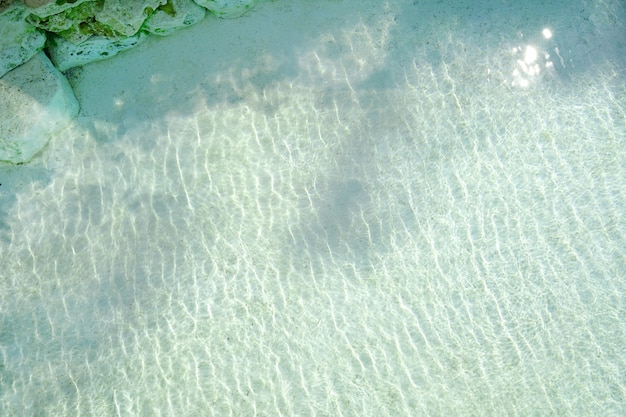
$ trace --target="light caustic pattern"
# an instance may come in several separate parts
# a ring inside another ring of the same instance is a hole
[[[0,415],[207,416],[592,415],[619,415],[625,402],[624,246],[624,95],[618,93],[619,78],[609,71],[563,84],[547,82],[537,89],[512,89],[504,67],[500,83],[473,76],[488,69],[463,36],[447,38],[445,61],[431,62],[426,53],[398,61],[383,89],[370,82],[387,59],[375,45],[385,42],[385,19],[376,32],[363,24],[331,39],[343,52],[332,55],[327,46],[301,55],[301,76],[278,81],[262,89],[234,76],[230,81],[242,100],[209,105],[198,99],[193,115],[170,115],[125,135],[99,128],[110,139],[97,144],[76,126],[73,137],[49,151],[71,159],[47,184],[37,184],[18,197],[2,235],[0,335]]]

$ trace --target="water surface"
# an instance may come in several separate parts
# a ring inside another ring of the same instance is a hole
[[[83,109],[72,127],[58,136],[34,163],[0,170],[0,415],[241,416],[591,415],[616,416],[626,413],[625,236],[626,110],[624,4],[616,1],[509,4],[505,2],[347,1],[264,2],[239,20],[211,20],[83,69],[72,80]]]

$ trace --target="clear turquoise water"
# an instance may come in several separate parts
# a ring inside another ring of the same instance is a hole
[[[625,171],[626,153],[625,13],[623,1],[556,2],[548,8],[534,4],[386,1],[265,2],[238,21],[210,21],[84,69],[73,81],[83,109],[74,126],[55,139],[36,162],[18,167],[0,166],[0,416],[340,416],[493,415],[618,416],[626,414],[626,280]],[[182,58],[172,52],[186,45]]]

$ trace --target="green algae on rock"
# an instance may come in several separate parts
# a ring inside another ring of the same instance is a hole
[[[0,0],[0,13],[4,12],[6,10],[13,4],[14,0]]]
[[[167,3],[156,9],[154,13],[149,16],[141,29],[153,34],[163,36],[167,35],[181,28],[193,25],[201,21],[206,16],[206,9],[201,7],[191,0],[168,0]]]
[[[30,13],[40,18],[43,18],[57,14],[69,9],[75,8],[87,1],[91,2],[92,0],[23,0],[23,2],[29,9]]]
[[[45,33],[25,21],[28,11],[24,6],[19,3],[15,3],[0,13],[0,77],[32,58],[37,52],[43,49],[46,39]]]
[[[93,36],[101,36],[109,38],[122,38],[124,35],[113,30],[111,27],[96,20],[95,16],[97,12],[101,10],[104,4],[104,0],[98,0],[79,4],[73,8],[65,10],[57,14],[42,18],[32,14],[26,19],[32,24],[51,33],[58,35],[75,44],[79,44]]]
[[[158,7],[167,3],[167,0],[145,0],[141,2],[136,2],[124,0],[106,0],[101,10],[95,12],[95,17],[97,21],[109,27],[115,32],[127,36],[133,36],[138,32],[148,16],[152,14]]]
[[[259,0],[147,0],[143,2],[130,2],[123,0],[23,0],[15,10],[11,9],[0,14],[0,19],[4,18],[9,23],[0,25],[4,32],[11,31],[0,39],[0,71],[0,75],[26,61],[45,46],[45,30],[48,34],[47,51],[55,64],[62,71],[113,56],[140,43],[144,38],[141,32],[164,36],[180,28],[190,26],[202,20],[208,11],[215,16],[229,18],[241,16]],[[27,35],[31,35],[26,42],[18,42]]]

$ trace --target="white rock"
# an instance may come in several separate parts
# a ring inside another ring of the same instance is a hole
[[[15,163],[22,163],[28,161],[45,147],[52,136],[68,126],[71,120],[79,112],[79,105],[67,80],[52,64],[42,51],[29,61],[0,78],[0,154],[0,160]]]
[[[109,58],[117,54],[122,51],[129,49],[137,45],[147,38],[148,34],[139,31],[136,35],[117,40],[108,39],[104,37],[94,36],[83,42],[77,45],[60,37],[56,36],[52,37],[48,51],[52,60],[57,68],[61,71],[65,71],[71,68],[79,66]]]
[[[44,18],[40,18],[33,14],[29,15],[26,20],[35,26],[48,32],[54,33],[75,44],[79,44],[92,36],[102,36],[119,39],[124,36],[119,35],[105,25],[95,20],[95,14],[102,10],[102,3],[93,1],[83,3],[53,15]]]
[[[28,13],[27,9],[19,3],[16,3],[0,14],[0,78],[9,71],[27,61],[43,48],[46,40],[45,32],[41,31],[29,24],[24,20]]]
[[[167,0],[146,0],[140,1],[118,0],[106,0],[101,10],[96,12],[95,17],[97,21],[109,27],[114,31],[122,35],[131,36],[137,33],[149,15],[153,13],[158,7],[166,3]]]
[[[257,3],[258,0],[194,0],[195,3],[207,9],[213,14],[222,18],[234,18],[242,15],[253,6]]]
[[[75,7],[86,1],[93,1],[91,0],[56,1],[54,0],[22,0],[29,8],[29,12],[40,18],[43,18],[60,13],[64,11]]]
[[[206,9],[199,6],[191,0],[169,0],[167,4],[162,6],[155,11],[145,22],[142,29],[153,34],[164,36],[169,34],[178,29],[196,24],[204,18],[206,14]]]

